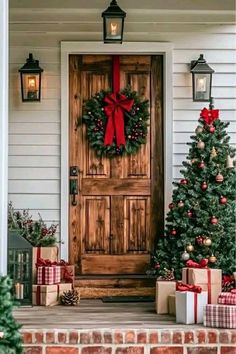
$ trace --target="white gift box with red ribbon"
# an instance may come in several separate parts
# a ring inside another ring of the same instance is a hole
[[[176,291],[176,322],[179,323],[190,324],[199,323],[203,323],[203,311],[204,307],[207,303],[208,299],[208,292],[204,291],[200,293],[188,291]]]

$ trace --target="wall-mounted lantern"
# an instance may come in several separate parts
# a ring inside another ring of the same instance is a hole
[[[126,13],[119,7],[116,0],[112,0],[109,7],[102,13],[103,21],[103,31],[104,43],[119,43],[121,44],[123,39],[124,19],[126,17]]]
[[[32,53],[30,53],[28,59],[27,59],[25,64],[19,69],[21,80],[21,88],[22,100],[23,102],[27,102],[40,101],[41,97],[41,74],[43,70],[39,65],[39,61],[34,59]]]
[[[203,54],[200,54],[200,55],[199,59],[195,61],[191,61],[192,84],[193,94],[193,101],[200,101],[198,102],[210,101],[211,96],[212,80],[212,75],[215,71],[207,64],[205,59],[203,58]]]
[[[13,281],[13,288],[15,297],[21,305],[32,305],[32,245],[24,238],[20,234],[18,230],[8,230],[8,273],[10,277]]]

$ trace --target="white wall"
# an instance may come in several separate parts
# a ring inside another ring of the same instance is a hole
[[[50,0],[46,2],[40,2],[41,9],[32,9],[30,0],[21,1],[21,6],[16,0],[12,0],[10,12],[11,25],[10,30],[10,98],[9,173],[9,199],[13,201],[15,207],[20,209],[30,208],[35,216],[39,210],[44,219],[48,221],[59,221],[60,195],[60,40],[81,41],[102,40],[102,24],[100,16],[104,6],[104,1],[100,9],[88,9],[83,1],[83,9],[68,6],[74,1],[67,2],[68,8],[62,9],[63,3]],[[174,43],[174,54],[173,77],[174,82],[173,123],[174,140],[173,149],[173,178],[179,178],[179,169],[188,149],[185,143],[195,128],[202,104],[192,102],[192,95],[191,78],[189,71],[189,63],[203,53],[209,64],[215,70],[212,94],[215,98],[215,106],[220,109],[222,119],[232,121],[229,130],[235,144],[236,140],[236,124],[235,120],[236,102],[236,47],[233,2],[229,1],[224,9],[222,2],[215,2],[219,7],[218,11],[207,9],[197,11],[180,9],[175,11],[164,9],[160,11],[156,8],[143,9],[139,6],[135,8],[130,5],[130,10],[122,1],[118,3],[128,12],[125,27],[125,41],[165,41]],[[22,103],[20,97],[19,77],[17,71],[24,62],[30,51],[40,62],[40,66],[44,67],[42,99],[41,103]],[[56,2],[59,7],[53,10]],[[184,1],[179,1],[183,6]],[[93,0],[89,4],[97,2]]]

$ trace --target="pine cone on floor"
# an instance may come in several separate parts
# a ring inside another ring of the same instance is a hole
[[[78,291],[73,289],[74,290],[69,290],[62,293],[64,294],[60,297],[60,301],[62,305],[70,306],[74,306],[79,304],[80,300],[80,295]]]

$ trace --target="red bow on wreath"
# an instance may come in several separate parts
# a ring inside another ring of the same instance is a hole
[[[112,145],[113,139],[115,135],[116,138],[116,143],[118,147],[126,144],[125,138],[124,125],[124,115],[125,111],[129,112],[134,104],[134,99],[127,99],[127,97],[123,95],[119,94],[111,93],[113,94],[108,95],[104,98],[104,102],[107,104],[104,108],[104,110],[108,119],[107,124],[104,141],[104,145]]]
[[[208,259],[203,259],[198,263],[191,260],[188,260],[186,263],[186,267],[191,268],[203,268],[207,267],[208,263]]]
[[[205,123],[209,125],[211,125],[214,121],[215,120],[219,118],[219,112],[218,108],[217,110],[208,110],[207,108],[203,108],[200,114],[200,115],[204,120]]]

